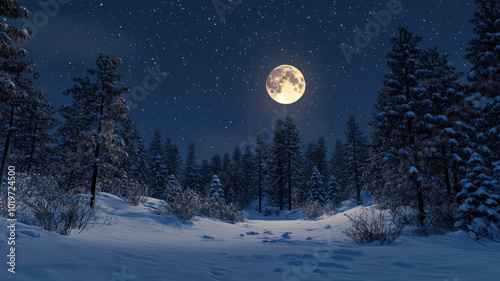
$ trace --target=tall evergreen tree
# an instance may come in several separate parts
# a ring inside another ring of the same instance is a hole
[[[326,192],[327,197],[327,201],[335,204],[339,203],[340,199],[341,191],[340,193],[340,188],[334,175],[331,175],[330,180],[327,187]]]
[[[123,125],[120,135],[122,135],[125,143],[125,150],[127,154],[127,158],[123,163],[122,169],[126,172],[128,178],[138,182],[143,186],[147,186],[148,182],[149,172],[149,164],[147,152],[145,148],[143,138],[139,134],[133,121],[129,119]]]
[[[347,162],[346,149],[345,144],[341,140],[337,139],[335,145],[334,151],[331,156],[329,165],[330,171],[330,175],[334,175],[337,180],[337,182],[341,188],[344,188],[348,174],[347,173]]]
[[[210,165],[212,170],[215,175],[219,175],[219,174],[222,170],[222,160],[220,155],[219,154],[215,154],[212,158],[210,162]]]
[[[299,178],[303,161],[300,144],[300,140],[295,122],[288,116],[283,119],[279,119],[276,124],[274,132],[273,145],[271,155],[271,164],[272,184],[273,188],[272,192],[272,201],[279,206],[281,210],[287,205],[290,211],[293,206],[293,190],[300,188],[300,183]]]
[[[320,205],[324,204],[328,201],[327,194],[325,190],[325,186],[324,184],[323,177],[317,168],[318,167],[313,167],[313,172],[309,185],[309,193],[308,200],[311,201],[317,201]]]
[[[183,173],[183,186],[188,189],[190,189],[198,193],[198,194],[202,194],[203,190],[200,184],[201,179],[200,176],[200,167],[197,162],[197,158],[195,148],[195,144],[193,141],[189,146],[187,151],[187,155]]]
[[[126,158],[123,139],[119,134],[119,125],[126,120],[130,110],[122,96],[129,91],[129,87],[118,87],[118,83],[122,80],[123,74],[117,72],[122,60],[118,58],[112,58],[108,53],[101,53],[97,60],[97,68],[88,70],[89,76],[82,78],[75,78],[76,85],[64,92],[64,94],[72,97],[74,102],[71,107],[63,107],[62,117],[77,113],[83,114],[65,119],[65,128],[74,127],[68,131],[80,130],[69,134],[74,138],[71,146],[76,147],[75,152],[86,151],[80,155],[72,154],[76,157],[83,157],[85,170],[90,168],[92,176],[90,186],[91,198],[90,205],[94,207],[98,184],[106,191],[112,187],[114,179],[121,179],[124,173],[120,169],[122,161]],[[94,77],[94,82],[89,78]],[[89,153],[92,154],[89,160]]]
[[[171,138],[166,138],[163,150],[164,154],[165,162],[168,173],[171,174],[177,175],[179,174],[181,165],[182,165],[180,153],[178,148],[176,145],[172,144]]]
[[[258,211],[262,214],[262,202],[264,190],[267,185],[267,181],[268,159],[269,156],[267,146],[264,138],[262,134],[258,134],[256,140],[256,146],[255,151],[254,164],[256,168],[256,174],[257,172],[256,178],[258,189],[257,194],[258,192]]]
[[[255,189],[256,185],[256,171],[254,163],[254,155],[249,145],[247,145],[243,154],[241,164],[242,179],[242,183],[241,187],[242,187],[240,203],[243,208],[247,207],[255,198],[256,193]]]
[[[164,157],[164,152],[162,144],[162,137],[160,131],[155,131],[151,140],[148,151],[148,160],[150,168],[150,195],[155,198],[162,199],[164,198],[166,191],[169,171],[167,169],[166,163]]]
[[[208,160],[202,160],[200,168],[200,184],[202,188],[203,189],[209,186],[212,180],[214,174],[213,173],[212,169]]]
[[[26,108],[25,104],[29,97],[30,92],[26,91],[32,86],[32,82],[36,74],[31,67],[32,62],[26,62],[27,51],[21,47],[24,42],[30,39],[32,35],[29,31],[17,28],[8,24],[6,20],[15,19],[28,19],[31,15],[27,9],[18,5],[16,1],[12,0],[8,0],[0,2],[0,27],[2,31],[2,35],[0,39],[0,85],[1,89],[0,94],[0,116],[5,116],[1,119],[6,122],[0,125],[6,128],[2,132],[1,136],[4,142],[0,167],[1,176],[0,179],[0,189],[3,184],[4,174],[8,159],[10,144],[15,133],[16,123],[22,116],[23,112],[21,109]]]
[[[240,203],[241,205],[243,186],[243,182],[242,159],[242,154],[241,150],[239,146],[237,146],[234,151],[232,157],[230,173],[230,179],[227,193],[226,195],[228,200],[227,201],[231,203]]]
[[[417,219],[419,227],[423,229],[426,216],[425,212],[424,191],[422,184],[422,160],[417,142],[417,138],[427,137],[417,130],[426,129],[416,125],[421,117],[420,112],[416,112],[419,106],[420,83],[421,75],[419,71],[421,51],[418,45],[422,38],[413,34],[405,27],[400,27],[397,35],[391,38],[392,50],[386,57],[391,72],[385,75],[383,81],[384,89],[380,91],[375,107],[376,112],[370,124],[373,129],[371,139],[373,144],[370,162],[371,178],[371,186],[376,186],[375,195],[379,201],[389,207],[394,208],[404,205],[416,207],[417,212]]]
[[[352,115],[347,122],[346,141],[347,169],[349,176],[347,180],[348,186],[352,186],[355,192],[356,201],[358,205],[362,204],[360,193],[364,184],[363,180],[362,173],[367,163],[368,153],[368,141],[363,135],[355,118]]]

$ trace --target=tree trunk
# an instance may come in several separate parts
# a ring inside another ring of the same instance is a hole
[[[259,169],[259,201],[259,205],[258,209],[259,213],[262,213],[262,168],[260,164]]]
[[[30,173],[32,168],[33,160],[36,146],[36,142],[37,138],[36,136],[38,127],[38,122],[35,122],[35,125],[33,138],[31,147],[30,152],[30,156],[28,164],[27,172]]]
[[[288,160],[288,204],[289,210],[292,210],[292,178],[291,159],[291,155],[289,151]]]
[[[457,167],[456,162],[453,162],[452,167],[453,174],[454,188],[454,195],[458,194],[460,191],[458,175]]]
[[[11,112],[10,117],[8,130],[5,143],[0,170],[1,171],[0,186],[0,190],[3,185],[5,169],[6,168],[8,153],[10,142],[12,135],[12,129],[14,121],[14,105],[12,105],[11,108]]]
[[[102,121],[104,102],[104,95],[101,99],[100,112],[99,119],[97,136],[96,143],[96,148],[94,161],[93,174],[91,186],[91,199],[90,204],[91,208],[94,208],[95,204],[96,196],[96,186],[97,182],[98,166],[98,162],[100,151],[100,140],[99,140],[102,129]]]
[[[446,157],[445,158],[446,152],[446,148],[443,144],[442,149],[442,154],[444,161],[443,160],[444,167],[444,171],[446,187],[447,195],[450,199],[452,195],[450,178],[449,171],[448,163]]]

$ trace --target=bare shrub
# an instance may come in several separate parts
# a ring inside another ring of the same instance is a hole
[[[324,215],[330,215],[334,214],[334,210],[335,204],[331,203],[323,204],[321,204],[317,201],[311,201],[306,204],[302,206],[301,211],[305,219],[315,219]]]
[[[148,194],[148,186],[137,181],[127,179],[123,181],[122,186],[122,195],[126,200],[129,203],[133,205],[138,205],[143,203],[146,202],[146,197]]]
[[[350,238],[355,242],[362,245],[376,242],[377,245],[388,245],[395,241],[401,234],[404,228],[404,224],[399,221],[394,220],[386,211],[377,210],[373,208],[363,208],[362,210],[356,211],[351,214],[347,215],[346,214],[353,226],[343,231],[346,236]]]
[[[237,222],[242,222],[246,220],[249,215],[245,212],[240,210],[240,208],[235,204],[229,203],[231,204],[224,204],[224,200],[213,198],[202,204],[200,211],[201,215],[210,218],[219,219],[233,224]]]
[[[171,201],[173,202],[167,202],[162,209],[161,213],[165,216],[173,215],[180,219],[185,221],[189,221],[193,219],[197,214],[199,214],[201,202],[199,195],[193,191],[189,189],[181,191],[177,194],[176,198]]]
[[[56,232],[62,235],[69,235],[74,228],[83,231],[95,225],[99,215],[88,205],[88,199],[85,195],[63,190],[59,187],[57,182],[53,177],[49,177],[36,174],[19,174],[17,180],[16,201],[17,199],[16,218],[21,222],[30,225],[37,226],[44,230],[52,232]]]

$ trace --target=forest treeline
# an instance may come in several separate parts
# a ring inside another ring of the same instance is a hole
[[[337,204],[349,198],[362,205],[363,193],[373,197],[380,208],[405,214],[405,220],[418,234],[427,235],[462,229],[476,239],[485,238],[495,239],[499,236],[500,214],[500,2],[496,0],[475,0],[477,9],[473,18],[474,32],[464,57],[473,66],[467,74],[456,72],[446,53],[434,47],[427,49],[420,48],[422,38],[401,26],[390,40],[391,49],[386,57],[388,69],[382,80],[383,87],[379,89],[374,114],[369,124],[371,131],[367,137],[363,135],[355,118],[351,117],[347,123],[344,140],[336,140],[334,152],[328,153],[324,138],[318,138],[317,142],[305,145],[301,141],[296,122],[290,117],[277,120],[272,141],[269,145],[260,134],[252,146],[237,147],[232,151],[200,162],[197,158],[194,142],[189,145],[186,159],[181,159],[178,147],[158,132],[154,134],[151,143],[146,145],[129,116],[130,110],[123,97],[130,89],[121,82],[124,76],[118,70],[123,61],[104,52],[98,56],[95,67],[74,79],[74,85],[62,93],[71,98],[71,104],[55,109],[47,99],[45,91],[35,86],[39,76],[22,45],[31,38],[31,32],[8,24],[9,20],[30,18],[30,13],[12,0],[0,1],[1,26],[0,49],[0,114],[1,168],[3,175],[10,164],[23,173],[52,178],[57,187],[53,192],[91,195],[88,203],[93,209],[98,191],[124,196],[148,195],[174,205],[178,200],[213,201],[219,206],[231,206],[232,210],[248,208],[256,200],[258,212],[263,212],[264,202],[281,210],[296,208],[313,203],[319,205]],[[465,74],[469,83],[460,82]],[[60,121],[54,116],[60,114]]]

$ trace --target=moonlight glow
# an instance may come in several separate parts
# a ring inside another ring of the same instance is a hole
[[[272,70],[267,79],[266,84],[267,91],[270,96],[277,102],[283,104],[291,104],[295,102],[301,98],[305,91],[306,85],[304,77],[300,71],[296,68],[292,66],[288,65],[281,65]]]

